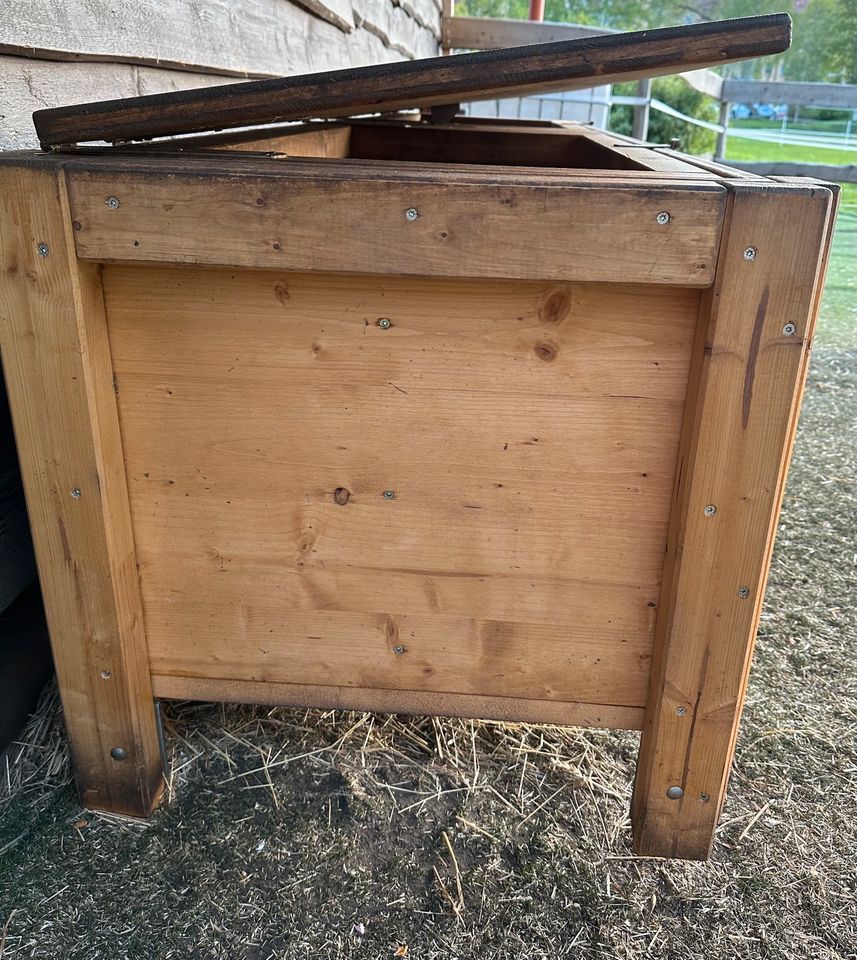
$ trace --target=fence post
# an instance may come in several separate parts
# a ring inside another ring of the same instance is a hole
[[[730,103],[724,100],[720,103],[719,122],[723,129],[717,136],[715,152],[715,159],[724,159],[726,152],[730,111]]]
[[[633,119],[632,136],[637,139],[646,141],[648,133],[651,96],[652,92],[652,81],[650,77],[637,82],[636,95],[645,99],[646,103],[635,105],[633,109]]]

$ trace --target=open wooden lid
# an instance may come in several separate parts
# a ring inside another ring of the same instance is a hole
[[[334,118],[505,97],[522,96],[554,90],[570,90],[708,67],[784,51],[790,46],[791,18],[785,13],[548,43],[250,82],[42,110],[32,116],[42,147],[94,141],[125,141],[317,118]]]

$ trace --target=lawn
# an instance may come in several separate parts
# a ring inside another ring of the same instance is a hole
[[[857,149],[851,150],[830,149],[825,147],[808,147],[791,144],[781,144],[758,140],[744,139],[732,136],[727,138],[727,146],[726,159],[742,161],[795,162],[837,164],[857,164]]]

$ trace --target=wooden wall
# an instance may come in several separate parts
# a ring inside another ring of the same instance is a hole
[[[17,149],[37,146],[30,116],[35,109],[74,102],[130,96],[254,78],[312,72],[397,60],[434,56],[439,52],[441,0],[235,0],[5,0],[0,33],[0,149]]]

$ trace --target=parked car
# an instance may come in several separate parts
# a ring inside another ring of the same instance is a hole
[[[733,119],[749,119],[752,115],[752,110],[747,104],[737,103],[731,107],[731,115]]]

